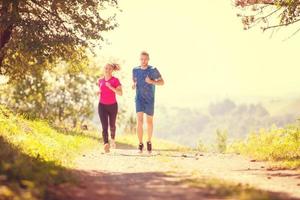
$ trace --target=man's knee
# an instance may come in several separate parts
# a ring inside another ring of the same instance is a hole
[[[139,125],[143,125],[143,114],[139,113],[137,115],[137,124]]]
[[[152,125],[153,123],[153,117],[147,116],[147,123],[148,125]]]

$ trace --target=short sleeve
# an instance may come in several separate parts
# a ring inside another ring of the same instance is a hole
[[[121,86],[121,84],[118,78],[115,79],[115,83],[114,83],[116,88],[120,86]]]
[[[158,69],[157,68],[153,68],[155,69],[152,69],[150,78],[154,80],[160,79],[161,77],[161,75]]]

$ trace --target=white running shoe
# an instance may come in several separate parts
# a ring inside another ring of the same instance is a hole
[[[109,143],[105,143],[107,144],[104,144],[104,151],[105,153],[109,153],[110,151],[110,147]]]
[[[116,149],[116,144],[114,139],[111,139],[110,141],[110,145],[112,149]]]

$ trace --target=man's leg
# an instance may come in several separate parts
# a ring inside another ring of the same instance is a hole
[[[147,115],[146,119],[147,121],[147,129],[148,137],[147,142],[151,142],[153,131],[153,116]]]
[[[147,137],[148,137],[147,140],[147,150],[150,154],[152,151],[152,142],[151,142],[153,131],[153,123],[154,107],[154,100],[150,101],[149,100],[145,106],[145,109],[147,125],[147,134],[148,132]]]
[[[142,142],[143,144],[143,117],[144,113],[142,112],[137,112],[137,133],[140,145]]]

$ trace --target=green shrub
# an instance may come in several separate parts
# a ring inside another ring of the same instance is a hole
[[[268,130],[262,129],[257,132],[251,133],[246,140],[242,141],[237,141],[233,143],[230,147],[229,152],[234,152],[239,153],[250,156],[258,160],[275,161],[285,166],[292,167],[300,167],[300,131],[299,126],[295,125],[291,125],[284,128],[278,128],[274,127]]]
[[[224,153],[225,152],[227,148],[227,144],[228,134],[226,130],[224,131],[222,131],[218,129],[217,128],[216,135],[217,151],[221,153]]]

